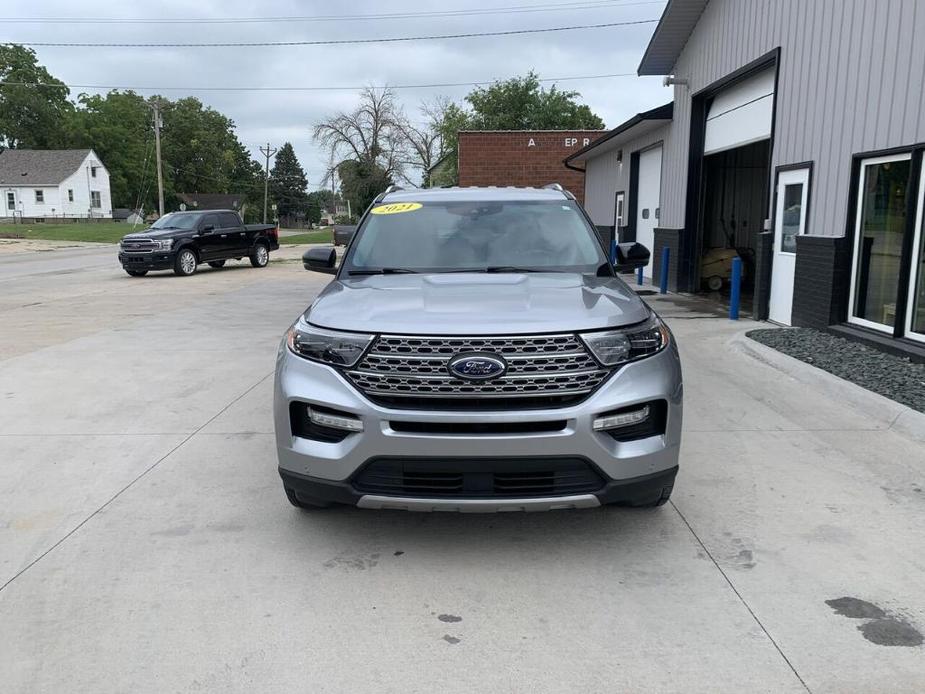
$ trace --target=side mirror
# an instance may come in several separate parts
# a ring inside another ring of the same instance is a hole
[[[214,231],[215,229],[214,225],[205,225],[200,229],[200,233],[208,233]]]
[[[334,247],[330,246],[312,248],[305,252],[302,257],[304,269],[308,270],[330,274],[336,274],[336,252]]]
[[[641,267],[645,267],[649,263],[650,253],[648,249],[641,244],[633,242],[617,244],[616,251],[616,260],[615,267],[618,271],[625,272],[629,272]]]
[[[350,242],[356,230],[356,225],[334,225],[333,235],[334,245],[338,245],[347,246]]]

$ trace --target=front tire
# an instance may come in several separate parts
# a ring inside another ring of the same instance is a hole
[[[221,268],[225,265],[226,261],[224,260],[220,260],[218,261],[212,261],[208,263],[209,266],[216,269]]]
[[[260,242],[255,248],[250,256],[250,261],[253,267],[258,268],[266,267],[269,261],[269,251],[266,245]]]
[[[181,276],[190,276],[196,271],[197,259],[195,253],[191,250],[187,248],[179,252],[175,261],[174,270],[175,274]]]
[[[147,270],[135,270],[125,269],[127,274],[132,277],[142,277],[147,274]]]

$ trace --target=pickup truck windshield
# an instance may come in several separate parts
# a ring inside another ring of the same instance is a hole
[[[607,261],[593,230],[572,201],[464,201],[444,201],[390,205],[386,204],[374,207],[357,232],[357,236],[344,263],[344,274],[364,275],[383,270],[394,272],[459,272],[469,270],[476,272],[557,271],[592,273]]]
[[[151,229],[176,229],[187,230],[195,228],[196,224],[202,216],[202,212],[180,212],[178,213],[169,213],[158,219],[151,227]]]

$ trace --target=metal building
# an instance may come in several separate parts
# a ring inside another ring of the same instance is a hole
[[[640,75],[665,75],[674,92],[673,104],[637,116],[566,159],[568,165],[586,168],[586,206],[597,224],[615,226],[620,237],[651,241],[656,267],[661,247],[670,246],[669,286],[680,291],[723,291],[723,261],[738,254],[746,267],[745,294],[753,299],[753,315],[783,324],[820,327],[925,357],[925,241],[923,233],[925,118],[925,3],[915,0],[670,0],[652,37],[638,70]]]

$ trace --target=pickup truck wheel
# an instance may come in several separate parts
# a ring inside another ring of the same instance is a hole
[[[147,274],[147,270],[132,270],[126,269],[127,274],[133,277],[142,277]]]
[[[196,271],[197,259],[195,253],[191,250],[187,248],[180,251],[175,261],[174,270],[175,274],[182,276],[190,276]]]
[[[220,268],[224,266],[226,262],[225,260],[221,260],[219,261],[212,261],[208,263],[209,266],[215,268]]]
[[[285,486],[284,488],[286,495],[290,503],[295,507],[306,510],[327,508],[331,506],[330,503],[317,500],[308,500],[304,497],[300,498],[294,490]]]
[[[269,256],[269,251],[266,245],[260,242],[255,248],[250,257],[250,261],[253,267],[259,268],[264,267],[268,264]]]

